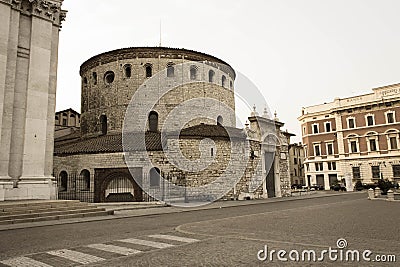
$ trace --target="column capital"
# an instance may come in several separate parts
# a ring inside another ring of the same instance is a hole
[[[53,23],[56,26],[61,27],[61,24],[65,19],[67,11],[61,9],[61,7],[63,0],[0,0],[0,3],[4,3],[9,5],[15,10],[17,10],[23,14],[30,16],[34,16],[39,17]]]

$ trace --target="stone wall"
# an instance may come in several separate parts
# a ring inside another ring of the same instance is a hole
[[[196,62],[192,64],[190,59],[196,59],[192,57],[185,58],[185,50],[177,50],[173,49],[168,52],[173,56],[178,55],[182,58],[166,57],[160,54],[144,57],[125,56],[122,52],[116,55],[111,52],[96,56],[96,64],[90,60],[81,67],[82,84],[81,105],[81,127],[83,135],[99,134],[101,128],[99,119],[102,114],[108,115],[108,130],[113,131],[121,131],[126,109],[137,89],[142,85],[157,76],[157,86],[148,87],[145,94],[140,100],[145,104],[150,101],[149,95],[156,95],[158,100],[153,109],[158,112],[161,128],[164,120],[171,110],[181,103],[190,99],[201,97],[212,98],[228,106],[234,111],[235,107],[233,90],[235,74],[229,65],[223,65],[215,58],[198,53],[197,61],[214,59],[214,62]],[[235,126],[234,114],[222,114],[226,125]],[[198,69],[196,79],[190,80],[190,66],[194,66]],[[174,64],[174,73],[173,77],[168,77],[166,67]],[[151,66],[153,78],[146,77],[146,66]],[[115,75],[112,82],[108,81],[105,77],[110,71]],[[214,78],[209,82],[209,70],[215,71]],[[206,108],[220,109],[220,106],[211,105]],[[130,69],[130,77],[127,76],[126,69],[128,65]],[[226,83],[222,86],[222,76],[226,76]],[[149,111],[145,111],[139,115],[147,116]],[[210,120],[200,120],[205,123],[210,123]],[[164,95],[164,89],[171,90]],[[138,113],[132,116],[139,116]]]

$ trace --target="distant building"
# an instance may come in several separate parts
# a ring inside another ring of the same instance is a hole
[[[301,142],[300,143],[296,143],[292,144],[289,145],[289,160],[291,183],[293,185],[305,185],[305,183],[304,176],[305,178],[304,169],[304,162],[305,158],[303,146]]]
[[[399,140],[400,126],[400,83],[373,89],[372,93],[342,99],[337,98],[332,102],[303,108],[302,114],[298,119],[301,124],[306,159],[305,163],[306,185],[318,184],[328,189],[335,180],[346,181],[348,186],[359,180],[365,183],[373,183],[382,178],[400,182],[400,144]]]
[[[72,134],[76,132],[79,132],[80,126],[80,113],[70,108],[65,110],[59,111],[55,113],[55,132],[54,136],[56,139],[65,136]]]

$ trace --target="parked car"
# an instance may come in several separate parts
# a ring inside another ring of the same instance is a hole
[[[323,185],[313,184],[315,185],[310,186],[310,190],[324,190],[324,186]]]
[[[303,185],[297,184],[292,184],[291,189],[302,189],[303,187]]]
[[[332,185],[331,188],[331,190],[338,191],[345,191],[347,190],[345,186],[343,185],[345,184],[335,184],[337,185]]]

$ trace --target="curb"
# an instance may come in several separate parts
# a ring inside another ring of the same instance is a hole
[[[218,201],[204,206],[193,208],[182,208],[174,210],[174,208],[166,206],[162,207],[154,207],[150,210],[160,209],[160,212],[151,212],[147,214],[131,214],[119,215],[117,214],[105,216],[71,219],[65,219],[57,221],[45,221],[29,223],[25,223],[6,225],[0,225],[0,231],[14,230],[21,229],[40,227],[48,226],[69,224],[90,222],[129,218],[136,217],[149,216],[167,214],[205,210],[227,208],[242,206],[253,205],[257,205],[290,201],[303,200],[319,198],[332,197],[350,194],[359,194],[364,192],[352,192],[333,194],[313,195],[305,197],[286,197],[270,199],[257,200],[245,201]],[[235,203],[234,205],[222,206],[209,207],[216,203],[227,203],[230,202]],[[146,210],[149,208],[140,208],[136,210]],[[127,210],[133,210],[131,209],[124,209]]]

